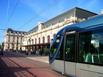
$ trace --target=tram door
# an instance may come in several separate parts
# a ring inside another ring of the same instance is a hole
[[[75,76],[76,68],[76,64],[75,60],[76,54],[75,56],[76,50],[75,52],[76,48],[75,50],[76,46],[76,44],[75,46],[76,42],[75,35],[76,37],[75,31],[71,31],[73,32],[67,32],[65,35],[64,48],[65,54],[64,52],[65,56],[64,54],[65,59],[64,64],[64,73],[74,77]]]

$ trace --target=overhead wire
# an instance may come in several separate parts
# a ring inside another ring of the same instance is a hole
[[[10,15],[11,16],[8,16],[7,26],[9,26],[9,23],[13,16],[18,5],[20,0],[17,0],[15,5]],[[8,5],[10,5],[10,2],[8,2]]]
[[[9,12],[9,8],[10,4],[9,6],[9,0],[7,0],[7,14],[6,12],[8,18]]]
[[[4,34],[7,29],[0,29],[0,38],[2,38],[2,40],[0,40],[0,43],[3,42],[3,39],[5,35]],[[3,34],[1,34],[2,31]]]
[[[0,29],[1,30],[3,31],[6,30],[8,29]]]
[[[28,24],[34,20],[35,18],[35,16],[34,16],[31,18],[22,25],[21,24],[20,28],[19,28],[17,29],[21,29],[21,27],[28,26],[26,25]],[[51,5],[51,7],[44,9],[46,10],[41,10],[41,12],[40,13],[42,14],[46,12],[44,11],[46,11],[52,7]]]
[[[9,0],[7,0],[7,10],[6,11],[7,21],[5,25],[6,26],[7,26],[9,14],[10,3]]]
[[[9,13],[10,5],[10,0],[7,0],[7,9],[6,14],[7,18],[7,22],[5,26],[9,27],[9,23],[11,19],[15,12],[15,10],[19,3],[19,0],[17,0],[17,1],[9,17]],[[8,29],[0,29],[0,31],[6,31]],[[2,35],[1,37],[3,37]]]

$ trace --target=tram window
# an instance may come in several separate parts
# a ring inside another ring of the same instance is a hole
[[[59,35],[53,44],[50,50],[51,51],[51,55],[54,55],[56,52],[58,48],[61,38]]]
[[[79,54],[78,61],[80,62],[94,64],[103,65],[103,32],[99,33],[101,32],[98,32],[94,31],[96,32],[91,31],[93,32],[88,32],[82,33],[80,34],[79,45]]]
[[[73,34],[69,35],[67,35],[66,38],[65,53],[65,60],[68,61],[74,61],[75,59],[75,35]]]

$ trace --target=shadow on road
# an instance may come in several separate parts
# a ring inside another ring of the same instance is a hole
[[[31,77],[37,77],[37,76],[33,74],[33,73],[29,71],[30,67],[22,67],[18,64],[8,58],[2,57],[0,57],[0,77],[27,77],[27,74],[29,74],[29,76],[28,77],[30,76]]]
[[[22,53],[10,52],[4,52],[4,53],[3,57],[1,54],[0,57],[0,77],[64,77],[63,75],[59,74],[56,72],[52,71],[50,65],[47,63],[42,62],[38,60],[34,60],[28,59],[28,55],[20,54]],[[35,56],[36,58],[34,59],[40,59],[41,61],[41,57],[37,56]]]
[[[26,55],[25,53],[15,52],[7,51],[9,52],[5,51],[4,50],[3,55],[0,55],[0,56],[9,57],[42,57],[46,55],[41,55],[43,56],[39,55],[33,55],[35,54]]]
[[[16,58],[17,60],[18,57],[22,57],[22,59],[26,59],[24,58],[28,56],[20,53],[12,52],[4,52],[3,51],[4,55],[0,55],[0,77],[36,77],[38,76],[34,75],[31,71],[28,70],[31,69],[31,67],[23,66],[25,67],[21,66],[22,65],[15,62],[17,61],[12,60],[12,58]],[[28,62],[29,61],[30,62],[29,60],[25,60]],[[30,61],[32,62],[34,61]],[[40,64],[41,64],[41,63],[40,62]],[[33,69],[33,66],[32,68]],[[29,76],[27,76],[27,75],[28,75]]]

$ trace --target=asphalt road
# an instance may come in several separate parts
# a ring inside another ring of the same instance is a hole
[[[56,72],[51,69],[49,64],[45,62],[41,61],[42,60],[42,56],[40,60],[40,58],[41,57],[36,57],[35,59],[35,55],[33,60],[33,55],[31,60],[29,56],[29,58],[26,56],[19,53],[7,52],[5,52],[3,56],[0,56],[0,77],[65,77],[59,73]]]

